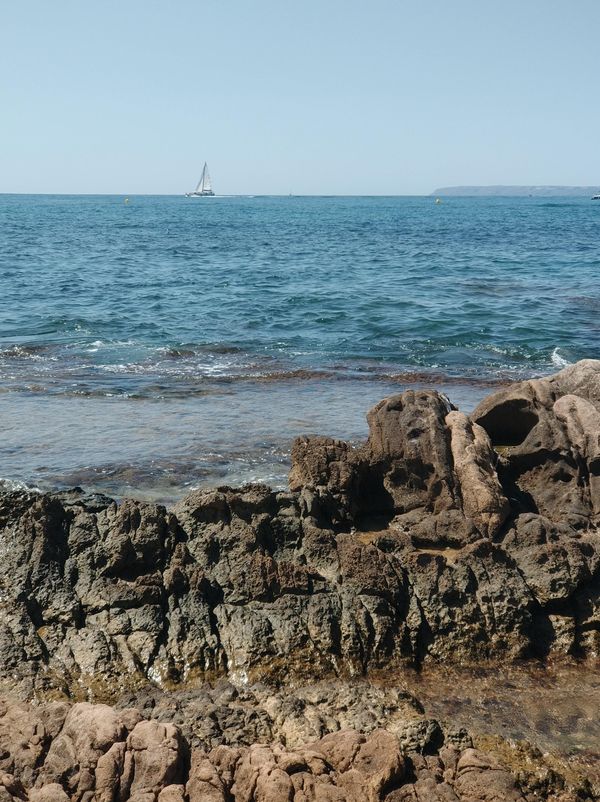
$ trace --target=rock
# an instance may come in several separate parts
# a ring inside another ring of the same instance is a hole
[[[40,711],[26,704],[11,704],[6,700],[0,700],[0,743],[2,747],[0,754],[0,770],[8,775],[16,775],[24,782],[30,785],[35,775],[35,771],[44,757],[50,740]]]
[[[373,486],[379,473],[383,486],[380,497],[386,492],[388,499],[387,504],[395,514],[401,514],[417,508],[435,514],[452,508],[455,504],[455,479],[453,475],[449,441],[446,433],[445,418],[452,408],[447,399],[432,391],[410,391],[385,399],[368,412],[369,434],[366,449],[373,475],[368,484]],[[375,508],[373,512],[385,512],[385,508],[379,510]]]
[[[566,429],[567,436],[574,454],[585,467],[587,474],[591,518],[593,522],[598,522],[600,515],[600,412],[596,406],[578,396],[566,395],[558,399],[553,406],[553,410],[559,420]]]
[[[293,446],[292,493],[276,493],[261,485],[193,492],[172,511],[135,501],[116,503],[75,492],[50,495],[13,492],[2,497],[0,539],[7,558],[0,568],[3,615],[0,620],[0,677],[19,682],[24,696],[51,688],[67,694],[86,686],[93,699],[109,699],[116,681],[134,688],[139,682],[176,683],[229,672],[235,677],[272,678],[315,671],[360,673],[392,664],[420,664],[429,658],[460,661],[532,654],[593,652],[598,647],[597,518],[600,501],[600,437],[594,365],[587,363],[582,368],[506,389],[489,397],[470,419],[432,391],[409,391],[381,402],[369,413],[370,435],[359,448],[326,438],[302,438]]]
[[[87,703],[79,703],[72,707],[66,717],[61,731],[51,743],[44,761],[40,776],[43,784],[56,783],[63,785],[71,798],[80,799],[94,787],[94,775],[99,758],[107,752],[115,743],[123,740],[126,736],[126,729],[117,711],[107,705],[94,705]]]
[[[585,528],[597,523],[599,511],[599,461],[598,426],[600,419],[600,361],[584,360],[551,377],[523,382],[505,389],[488,397],[473,412],[472,418],[486,430],[493,444],[502,454],[499,476],[506,495],[510,498],[514,511],[539,513],[558,524],[566,523],[577,528]]]
[[[193,492],[173,509],[131,500],[117,502],[76,491],[48,494],[17,491],[0,495],[0,684],[13,700],[0,705],[0,770],[4,771],[3,799],[75,800],[79,802],[138,802],[247,799],[468,799],[519,798],[505,770],[466,749],[468,738],[453,740],[410,699],[390,699],[388,690],[360,683],[362,675],[412,666],[566,655],[591,656],[600,651],[600,362],[587,360],[548,378],[520,383],[491,395],[468,417],[433,391],[408,391],[380,402],[368,414],[369,438],[358,447],[325,437],[302,437],[293,446],[289,493],[277,493],[262,485]],[[83,699],[88,702],[57,701],[33,707],[31,699]],[[120,698],[119,709],[101,703]]]
[[[38,788],[34,788],[30,790],[29,795],[30,802],[68,802],[69,798],[62,786],[57,783],[50,783]]]
[[[169,786],[180,783],[183,777],[183,766],[185,747],[178,728],[171,724],[161,724],[155,721],[140,721],[129,735],[126,744],[127,751],[132,757],[132,778],[129,791],[131,799],[143,799],[150,795],[152,799]]]
[[[509,513],[509,504],[503,493],[495,468],[496,458],[486,432],[462,413],[454,411],[447,415],[445,421],[450,431],[450,442],[454,471],[461,493],[462,506],[465,516],[471,520],[483,535],[492,538],[498,533]]]
[[[207,708],[207,695],[204,702],[205,717],[218,716],[223,727],[219,745],[211,749],[192,746],[177,726],[149,718],[136,721],[142,713],[127,708],[109,717],[106,705],[74,705],[67,711],[63,731],[49,736],[47,759],[31,773],[26,765],[23,770],[27,783],[17,774],[0,773],[0,799],[39,802],[73,802],[92,800],[99,802],[225,802],[307,802],[320,799],[341,802],[388,802],[396,800],[434,800],[466,802],[495,802],[524,799],[515,776],[489,754],[463,745],[470,740],[465,732],[445,732],[438,723],[424,718],[412,706],[396,719],[386,706],[379,713],[397,732],[375,726],[368,732],[339,728],[342,718],[322,719],[321,727],[332,728],[324,737],[285,746],[276,738],[284,734],[283,720],[274,723],[268,741],[240,745],[238,731],[227,726],[232,717],[221,710]],[[305,699],[312,694],[313,705],[322,704],[324,716],[329,709],[335,715],[335,700],[327,697],[327,683],[305,690]],[[545,798],[567,788],[563,777],[540,768]],[[281,695],[280,704],[284,704],[285,692],[265,687],[257,690],[256,704],[273,704],[273,697]],[[371,707],[358,689],[354,707],[344,712],[360,717]],[[125,736],[118,723],[125,718],[134,726],[124,740],[113,740]],[[407,738],[411,726],[414,734],[422,722],[422,736]],[[297,691],[289,690],[289,701],[302,698]],[[525,779],[527,789],[533,789],[531,771]],[[172,694],[163,692],[166,713]],[[337,703],[343,707],[348,700],[341,692]],[[240,708],[248,710],[248,699],[239,699]],[[44,704],[39,711],[40,719],[47,717]],[[66,747],[78,743],[81,754]],[[385,696],[385,692],[371,687],[370,692]],[[86,724],[91,728],[85,733],[79,729]],[[387,693],[387,705],[394,694]]]
[[[0,799],[3,802],[17,802],[21,800],[24,802],[28,797],[25,789],[21,781],[12,775],[1,770],[0,775]]]
[[[460,757],[457,764],[455,787],[460,799],[466,802],[506,802],[510,800],[525,800],[522,794],[516,787],[514,778],[500,766],[491,760],[489,756],[472,749],[467,749]]]
[[[600,411],[600,360],[585,359],[566,367],[556,374],[549,376],[546,380],[557,397],[565,395],[575,395],[588,401]]]
[[[158,795],[158,802],[185,802],[185,786],[178,784],[172,784],[164,787]]]
[[[313,519],[317,525],[330,522],[336,525],[348,523],[352,514],[358,512],[354,508],[354,501],[357,491],[359,467],[359,461],[352,448],[345,442],[324,437],[299,437],[293,443],[291,456],[292,464],[289,476],[289,486],[291,491],[300,493],[302,509],[305,516]]]
[[[361,798],[373,802],[379,801],[392,786],[400,784],[405,775],[405,762],[398,740],[385,730],[376,730],[367,738],[356,738],[354,733],[343,732],[327,736],[313,746],[316,752],[322,753],[338,774],[338,784],[348,791],[349,796],[358,802]]]
[[[232,781],[232,777],[227,777],[227,785],[215,766],[203,750],[195,750],[192,755],[189,778],[185,788],[190,802],[227,802],[229,795],[229,788]]]
[[[306,514],[312,517],[317,525],[334,527],[351,523],[363,526],[371,520],[388,521],[393,518],[398,526],[411,526],[418,521],[420,525],[418,537],[422,542],[467,542],[479,536],[494,536],[508,515],[509,506],[500,486],[495,469],[496,457],[485,431],[471,422],[466,416],[453,409],[446,398],[432,391],[407,391],[381,402],[368,413],[369,439],[363,447],[355,449],[342,442],[320,437],[296,439],[292,451],[291,488],[300,492],[304,501]]]

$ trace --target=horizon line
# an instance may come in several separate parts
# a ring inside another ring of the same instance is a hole
[[[596,191],[600,184],[594,185],[579,185],[537,184],[533,185],[501,184],[488,184],[484,185],[450,185],[425,193],[273,193],[215,193],[212,198],[251,198],[268,197],[291,198],[299,197],[310,198],[348,198],[355,197],[370,198],[431,197],[437,195],[444,195],[443,190],[470,189],[505,189],[509,188],[520,189],[528,188],[541,189],[557,189],[591,190]],[[37,192],[15,191],[0,191],[0,196],[67,197],[186,197],[186,193],[164,192]],[[479,193],[475,193],[470,197],[485,197]],[[469,197],[466,192],[462,197]],[[452,197],[460,197],[458,194]],[[494,196],[491,192],[489,197]]]

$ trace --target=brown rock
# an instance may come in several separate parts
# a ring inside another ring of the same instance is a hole
[[[455,788],[462,802],[506,802],[524,800],[522,793],[516,787],[514,777],[497,764],[487,755],[474,749],[467,749],[461,755],[458,761]]]
[[[585,360],[549,377],[516,384],[486,398],[473,412],[472,418],[486,430],[492,442],[502,455],[500,478],[505,492],[511,499],[515,510],[539,513],[557,523],[566,523],[579,528],[588,526],[596,520],[600,510],[598,423],[600,412],[600,361]]]
[[[371,802],[379,802],[390,787],[400,783],[404,776],[405,763],[398,740],[391,734],[383,730],[376,730],[367,738],[353,731],[347,731],[329,735],[313,745],[314,750],[322,753],[326,759],[336,769],[337,775],[336,784],[346,791],[348,802],[360,802],[364,800]]]
[[[36,771],[44,756],[50,740],[42,716],[39,711],[29,705],[11,704],[6,700],[0,700],[0,770],[7,774],[18,776],[23,783],[32,784],[35,778]]]
[[[178,784],[168,785],[161,790],[158,796],[158,802],[185,802],[185,786]]]
[[[453,410],[446,417],[445,421],[449,428],[453,466],[460,490],[464,514],[473,521],[478,530],[485,536],[492,537],[497,533],[509,514],[509,504],[503,492],[495,469],[496,457],[487,434],[484,429],[471,421],[465,414]]]
[[[149,794],[155,799],[166,786],[179,783],[183,777],[183,752],[184,748],[179,729],[171,724],[162,724],[152,720],[139,722],[127,738],[127,751],[133,754],[133,774],[130,790],[131,799],[143,798]]]
[[[95,794],[98,802],[112,802],[117,797],[121,802],[131,785],[133,766],[129,755],[126,761],[126,742],[113,743],[110,749],[98,758],[95,771]]]
[[[225,785],[218,760],[215,766],[203,750],[195,750],[192,754],[189,778],[186,787],[186,793],[190,802],[226,802],[229,796],[228,791],[233,778],[229,777],[229,784]],[[221,747],[220,750],[230,752],[227,747]]]
[[[418,508],[434,514],[453,508],[456,501],[450,448],[446,433],[445,418],[452,407],[444,397],[433,391],[414,391],[410,390],[384,400],[368,412],[369,434],[366,449],[370,465],[370,472],[382,474],[383,486],[389,497],[389,504],[396,515]],[[374,475],[369,484],[375,480]]]
[[[45,785],[40,788],[34,788],[29,793],[29,798],[30,802],[69,802],[69,798],[62,787],[62,786],[56,783],[51,783]]]
[[[52,741],[42,769],[43,784],[54,782],[63,785],[73,800],[80,800],[86,791],[91,791],[95,784],[95,772],[98,760],[116,743],[125,739],[126,731],[118,712],[106,705],[94,705],[87,703],[78,703],[72,707],[67,716],[60,734]]]
[[[0,800],[3,802],[26,802],[27,798],[27,793],[20,780],[9,773],[0,770]]]

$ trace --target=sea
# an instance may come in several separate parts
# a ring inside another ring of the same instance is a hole
[[[381,398],[413,387],[435,387],[465,412],[506,382],[552,373],[581,358],[600,358],[600,204],[582,197],[451,197],[438,204],[433,197],[221,197],[0,195],[0,486],[60,489],[74,486],[120,498],[127,495],[169,504],[194,488],[259,481],[285,488],[291,442],[299,434],[319,433],[358,442],[367,435],[365,412]]]

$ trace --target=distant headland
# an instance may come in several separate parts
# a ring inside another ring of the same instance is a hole
[[[492,185],[494,186],[456,186],[437,188],[431,195],[462,196],[539,196],[543,197],[554,196],[590,196],[596,194],[599,190],[599,186],[562,186],[558,185],[534,186]]]

